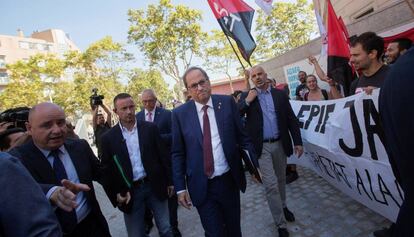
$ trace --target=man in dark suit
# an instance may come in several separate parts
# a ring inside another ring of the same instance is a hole
[[[112,204],[124,212],[124,219],[129,237],[146,236],[144,225],[144,215],[145,207],[149,206],[154,215],[160,235],[162,237],[172,237],[171,227],[169,221],[168,204],[167,199],[173,192],[173,188],[171,180],[171,170],[169,158],[156,125],[152,123],[136,120],[135,113],[135,104],[131,96],[125,93],[120,93],[114,99],[114,112],[119,116],[119,123],[110,129],[102,138],[102,163],[105,168],[105,173],[110,180],[104,188]]]
[[[380,92],[379,105],[380,112],[386,139],[386,149],[394,173],[404,192],[404,200],[400,209],[395,226],[381,233],[385,236],[407,237],[412,236],[414,232],[412,225],[414,217],[414,175],[412,174],[414,167],[414,162],[412,152],[414,145],[414,139],[412,138],[414,133],[414,104],[412,87],[413,83],[414,67],[414,47],[397,59],[399,60],[394,64],[385,80]],[[376,235],[374,236],[379,236],[379,231]]]
[[[19,158],[33,177],[40,185],[47,198],[56,206],[55,213],[60,223],[65,236],[110,236],[108,225],[101,211],[95,195],[92,179],[103,183],[101,172],[101,168],[99,162],[86,141],[82,140],[78,140],[66,139],[66,123],[64,111],[58,105],[50,103],[42,103],[33,107],[29,113],[29,120],[26,125],[28,133],[32,136],[32,141],[13,149],[10,153]]]
[[[240,219],[240,190],[244,192],[246,187],[246,182],[242,164],[239,154],[238,146],[250,151],[253,163],[257,165],[252,145],[248,137],[243,131],[236,104],[231,96],[217,95],[211,95],[211,89],[208,76],[204,70],[198,67],[190,67],[183,76],[184,84],[193,99],[172,111],[172,132],[173,136],[172,155],[174,185],[178,195],[178,200],[181,205],[188,209],[193,205],[197,208],[206,236],[220,237],[225,236],[234,237],[241,236]]]
[[[152,122],[156,124],[158,128],[163,141],[166,146],[168,153],[170,157],[171,151],[171,145],[172,141],[171,132],[171,111],[158,107],[156,105],[157,98],[155,92],[151,89],[144,89],[141,94],[141,101],[144,107],[136,116],[137,120],[142,121]],[[174,237],[181,237],[181,234],[178,228],[177,211],[178,206],[177,197],[174,193],[168,200],[169,212],[170,218],[170,222],[172,229]],[[152,216],[151,212],[147,208],[145,213],[146,225],[151,227],[152,223]]]
[[[302,155],[303,151],[302,142],[300,132],[299,123],[292,109],[287,96],[285,92],[276,89],[269,86],[267,82],[267,75],[261,66],[256,66],[251,69],[251,79],[256,87],[247,92],[243,93],[239,102],[239,108],[242,116],[246,116],[246,129],[252,140],[256,153],[259,158],[259,164],[261,168],[267,198],[269,206],[280,236],[289,236],[286,226],[286,221],[295,221],[294,215],[288,209],[286,205],[285,184],[286,186],[286,158],[293,153],[291,138],[292,136],[295,152],[298,157]]]
[[[54,214],[51,206],[45,197],[39,186],[20,162],[15,158],[6,153],[0,152],[0,185],[3,189],[0,193],[0,202],[2,205],[0,212],[0,236],[7,237],[14,237],[18,236],[31,237],[49,237],[62,236],[59,224]]]

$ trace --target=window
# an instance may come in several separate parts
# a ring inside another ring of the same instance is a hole
[[[0,55],[0,68],[5,68],[6,66],[5,59],[5,55]]]
[[[7,84],[9,82],[8,75],[6,72],[0,72],[0,84]]]
[[[20,41],[19,42],[19,47],[22,49],[29,49],[29,43],[28,42]]]
[[[357,20],[374,12],[374,10],[372,7],[360,13],[353,18],[356,20]]]

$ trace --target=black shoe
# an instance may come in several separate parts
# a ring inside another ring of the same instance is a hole
[[[294,222],[295,220],[294,214],[286,207],[284,208],[283,209],[284,215],[286,220],[289,222]]]
[[[154,225],[152,221],[150,222],[145,223],[145,232],[147,235],[151,232],[151,228],[152,229]]]
[[[289,237],[289,233],[286,228],[278,228],[279,237]]]
[[[390,237],[391,235],[391,228],[382,228],[384,229],[374,231],[373,234],[376,237]]]
[[[182,236],[178,228],[179,227],[173,227],[172,229],[173,237],[182,237]]]
[[[289,184],[293,182],[298,179],[299,176],[298,175],[297,171],[291,171],[291,173],[290,171],[288,175],[287,173],[286,180],[286,184]]]

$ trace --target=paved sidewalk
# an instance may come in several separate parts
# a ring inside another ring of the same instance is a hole
[[[287,224],[291,237],[339,237],[362,236],[360,237],[372,236],[373,231],[390,225],[389,221],[362,205],[347,196],[336,189],[309,169],[298,167],[300,177],[294,183],[287,185],[287,203],[288,207],[295,215],[297,221]],[[248,186],[245,194],[241,194],[241,218],[243,236],[248,237],[273,237],[278,236],[277,230],[274,224],[264,195],[264,191],[263,187],[255,183],[248,176]],[[123,219],[123,214],[116,209],[113,208],[100,186],[96,185],[97,196],[104,214],[109,224],[113,237],[127,237]],[[184,237],[202,237],[204,234],[199,217],[195,208],[190,211],[183,208],[179,208],[178,213],[179,227]],[[151,237],[159,236],[155,227],[151,233]]]

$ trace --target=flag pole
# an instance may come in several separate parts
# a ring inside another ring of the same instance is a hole
[[[233,50],[237,57],[237,58],[243,69],[244,72],[246,70],[245,67],[242,62],[235,49],[229,38],[229,37],[226,33],[225,35],[226,37]],[[251,66],[250,62],[248,62],[250,66]]]

